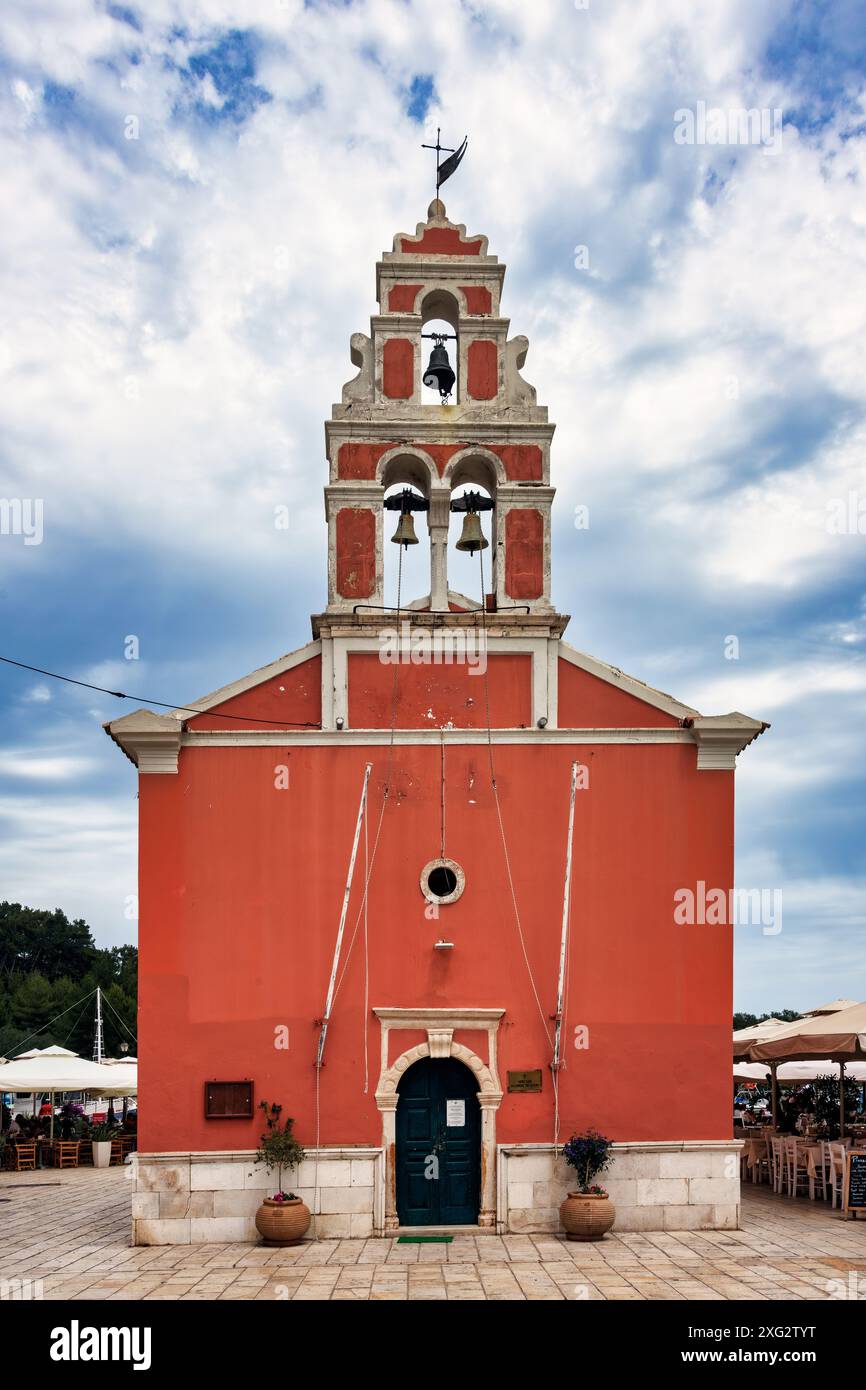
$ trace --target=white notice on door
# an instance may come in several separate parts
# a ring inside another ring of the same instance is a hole
[[[446,1123],[447,1127],[463,1127],[465,1124],[465,1099],[450,1099],[446,1101]]]

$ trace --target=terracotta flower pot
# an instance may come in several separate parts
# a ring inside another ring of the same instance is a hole
[[[279,1201],[265,1199],[256,1211],[255,1224],[266,1245],[287,1246],[299,1243],[308,1230],[311,1220],[311,1213],[306,1204],[298,1197],[287,1200]]]
[[[560,1207],[560,1218],[569,1240],[589,1241],[600,1240],[612,1228],[615,1218],[615,1206],[607,1195],[570,1192]]]

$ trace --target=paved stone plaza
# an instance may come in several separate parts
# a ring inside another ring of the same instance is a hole
[[[553,1236],[455,1236],[452,1244],[402,1245],[391,1239],[327,1240],[282,1250],[235,1244],[135,1248],[129,1245],[131,1192],[128,1169],[87,1169],[0,1175],[0,1278],[4,1297],[18,1296],[22,1281],[42,1281],[32,1292],[49,1300],[187,1299],[490,1300],[604,1299],[609,1300],[819,1300],[843,1296],[866,1298],[866,1222],[843,1221],[822,1203],[776,1197],[765,1189],[743,1188],[743,1229],[737,1231],[613,1233],[599,1244],[571,1243]]]

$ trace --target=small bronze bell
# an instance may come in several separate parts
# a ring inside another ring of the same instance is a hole
[[[443,402],[450,396],[456,379],[455,374],[450,364],[446,348],[441,340],[437,340],[432,351],[427,369],[423,376],[423,384],[430,389],[438,390]]]
[[[483,535],[479,515],[473,512],[467,512],[464,518],[461,536],[456,545],[457,550],[471,553],[488,548],[488,542]]]
[[[404,546],[415,545],[419,543],[415,530],[413,517],[410,511],[401,512],[396,530],[391,539],[393,543]]]

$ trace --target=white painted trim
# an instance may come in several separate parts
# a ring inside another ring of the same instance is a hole
[[[277,729],[273,730],[192,731],[182,734],[181,746],[185,748],[229,746],[342,746],[371,747],[388,745],[391,741],[390,728],[341,731],[324,729],[301,733]],[[494,745],[605,745],[624,744],[695,745],[690,730],[670,727],[624,728],[548,729],[493,729],[491,734]],[[447,745],[482,745],[488,743],[487,727],[478,729],[426,730],[395,730],[394,743],[401,746],[440,744],[443,734]]]
[[[575,649],[565,642],[559,641],[559,655],[565,660],[594,676],[648,704],[676,718],[695,717],[699,715],[698,711],[681,703],[671,696],[654,688],[598,659]]]
[[[283,656],[242,678],[171,712],[173,717],[183,720],[207,711],[215,705],[220,704],[257,686],[319,655],[321,651],[321,640],[314,640],[303,647]]]

